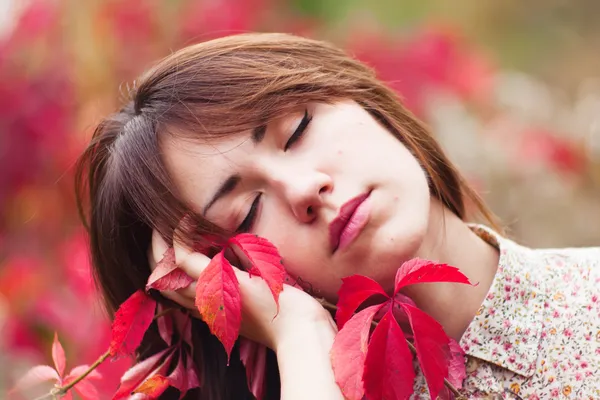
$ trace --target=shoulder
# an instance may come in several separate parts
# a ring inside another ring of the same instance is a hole
[[[560,263],[560,261],[574,263],[582,263],[592,265],[600,265],[600,247],[582,247],[576,248],[570,247],[572,248],[560,248],[538,249],[534,249],[535,254],[542,258],[556,261]]]
[[[593,267],[598,266],[600,269],[600,247],[577,247],[555,248],[533,248],[522,245],[510,239],[499,234],[486,226],[471,224],[470,227],[475,232],[483,239],[489,242],[500,250],[501,254],[505,256],[505,262],[510,263],[519,262],[517,263],[536,264],[545,267],[579,265]]]
[[[600,335],[600,248],[571,248],[535,249],[523,246],[492,231],[488,228],[477,226],[492,237],[500,251],[498,271],[491,289],[482,306],[461,340],[465,352],[476,361],[464,386],[472,391],[490,391],[518,393],[522,398],[557,398],[562,391],[577,393],[577,398],[600,395],[600,384],[591,378],[600,370],[600,355],[597,351]]]

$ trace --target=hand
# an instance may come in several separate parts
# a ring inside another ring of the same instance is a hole
[[[325,325],[327,329],[336,329],[330,314],[323,308],[319,302],[303,291],[289,285],[284,285],[284,289],[279,296],[279,314],[271,292],[265,282],[259,277],[251,278],[248,273],[233,266],[239,282],[242,302],[242,324],[240,334],[248,338],[263,344],[272,349],[276,349],[287,334],[306,324]],[[179,243],[174,242],[176,265],[196,281],[211,260],[208,257],[200,253],[190,251]],[[187,287],[176,291],[166,291],[160,292],[166,297],[189,309],[195,317],[200,318],[195,303],[196,282]],[[169,247],[155,230],[152,236],[152,244],[149,256],[152,270]]]

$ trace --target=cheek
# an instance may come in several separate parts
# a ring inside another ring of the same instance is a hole
[[[333,275],[334,270],[329,263],[325,254],[320,253],[318,243],[315,243],[315,234],[306,229],[293,225],[287,229],[283,228],[283,222],[277,225],[260,235],[271,241],[277,248],[283,260],[284,266],[287,272],[293,279],[292,283],[296,283],[310,293],[316,296],[322,296],[330,299],[334,299],[342,280]]]

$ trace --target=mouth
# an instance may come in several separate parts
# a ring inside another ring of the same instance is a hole
[[[351,199],[342,206],[336,218],[329,224],[329,235],[332,254],[339,250],[348,246],[360,233],[366,224],[368,220],[370,212],[370,208],[367,200],[372,192],[369,191]]]

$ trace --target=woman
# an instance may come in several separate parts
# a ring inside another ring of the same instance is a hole
[[[523,248],[486,228],[465,223],[474,213],[499,231],[492,215],[448,159],[426,128],[404,108],[395,94],[375,78],[372,70],[327,43],[279,34],[248,34],[223,38],[188,47],[165,58],[138,80],[129,104],[100,124],[78,168],[80,200],[89,194],[89,226],[94,269],[110,310],[115,310],[132,292],[144,287],[154,264],[173,241],[178,265],[195,279],[211,259],[188,249],[205,234],[229,236],[237,232],[253,232],[277,245],[289,274],[307,283],[312,293],[334,302],[343,277],[355,274],[370,276],[391,292],[396,270],[402,262],[417,256],[457,266],[477,287],[451,284],[414,285],[405,293],[442,325],[448,334],[462,344],[469,358],[464,390],[468,397],[539,398],[568,394],[575,398],[600,397],[600,385],[593,377],[600,366],[600,320],[596,286],[600,249],[542,251]],[[238,270],[243,300],[242,334],[271,348],[267,398],[343,398],[334,380],[328,355],[336,330],[329,314],[309,294],[288,285],[281,294],[278,318],[266,284]],[[195,321],[196,356],[204,387],[189,393],[187,398],[218,399],[251,398],[245,386],[243,369],[234,354],[228,368],[224,351],[201,321]],[[163,295],[193,311],[194,291],[192,287]],[[156,351],[161,342],[155,337],[146,337],[142,358]],[[193,224],[178,225],[184,215],[192,216]]]

